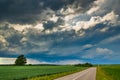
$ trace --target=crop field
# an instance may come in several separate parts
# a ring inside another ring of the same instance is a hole
[[[120,80],[120,65],[107,65],[109,66],[104,66],[98,67],[97,74],[97,80]]]
[[[48,76],[48,75],[61,73],[66,74],[64,73],[73,71],[82,70],[86,68],[84,67],[78,67],[72,66],[68,65],[70,66],[0,66],[0,80],[20,80],[29,79],[33,77]]]

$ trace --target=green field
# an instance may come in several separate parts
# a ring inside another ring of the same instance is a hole
[[[120,65],[105,65],[107,66],[102,66],[98,67],[97,72],[97,80],[120,80]]]
[[[0,66],[0,80],[20,80],[29,79],[33,77],[45,76],[53,74],[57,75],[55,74],[57,73],[65,74],[67,71],[69,73],[73,71],[82,70],[86,68],[84,67],[78,67],[72,66],[68,65],[70,66]]]
[[[59,77],[69,74],[79,71],[80,71],[87,68],[88,67],[79,67],[67,65],[68,66],[0,66],[0,80],[52,80],[58,77]],[[99,66],[97,69],[97,80],[120,80],[120,65],[105,65],[103,66]]]

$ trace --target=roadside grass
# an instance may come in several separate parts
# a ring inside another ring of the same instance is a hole
[[[38,76],[39,77],[40,76],[44,77],[43,76],[47,78],[48,78],[48,76],[52,77],[58,75],[56,76],[60,75],[56,73],[58,73],[67,74],[65,73],[70,71],[82,70],[86,68],[84,67],[77,67],[69,65],[65,65],[67,66],[0,66],[0,80],[21,80],[30,79],[30,78]],[[50,79],[46,79],[44,80],[48,80]],[[51,75],[54,74],[56,75]]]
[[[105,66],[101,66],[97,68],[97,80],[120,80],[120,65],[109,65]]]
[[[111,80],[111,78],[105,74],[105,73],[102,69],[101,67],[97,67],[97,74],[96,78],[98,79],[95,80]]]
[[[69,71],[68,72],[64,72],[50,75],[40,76],[27,79],[28,80],[53,80],[57,78],[65,76],[70,74],[84,70],[88,68],[89,67],[78,67],[78,69]]]

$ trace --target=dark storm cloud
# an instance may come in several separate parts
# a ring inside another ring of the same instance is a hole
[[[43,25],[45,29],[51,29],[56,26],[54,22],[52,21],[48,21],[47,23],[43,23],[45,24]]]
[[[29,56],[30,55],[29,53],[37,53],[38,55],[42,55],[44,54],[48,56],[51,54],[54,56],[54,55],[61,56],[61,55],[66,57],[71,55],[72,56],[80,55],[83,56],[85,55],[81,53],[84,53],[96,47],[95,45],[99,44],[102,40],[106,39],[112,36],[115,36],[119,34],[119,31],[120,27],[118,26],[113,26],[115,27],[108,25],[110,26],[101,23],[89,29],[84,30],[86,34],[83,36],[82,37],[77,34],[76,34],[75,30],[69,30],[51,33],[49,34],[44,33],[46,32],[40,32],[39,30],[35,29],[27,29],[26,33],[23,36],[23,34],[16,31],[12,28],[10,28],[8,24],[4,25],[6,26],[6,28],[1,27],[0,31],[1,33],[0,35],[4,36],[6,40],[9,44],[5,50],[1,51],[2,54],[2,52],[6,52],[2,55],[1,53],[0,55],[1,56],[9,56],[8,53],[14,53],[16,55],[15,53],[21,53],[25,54],[26,52]],[[110,28],[107,31],[103,32],[99,31],[103,28],[105,28],[106,27]],[[16,51],[12,51],[9,49],[12,49]],[[86,46],[84,46],[88,44],[90,45]],[[7,33],[9,34],[6,34]],[[23,39],[24,38],[26,39]]]
[[[14,0],[3,0],[5,1],[0,1],[0,8],[1,16],[0,14],[1,19],[11,21],[9,22],[16,23],[29,23],[34,22],[34,17],[36,21],[36,16],[34,16],[41,12],[42,7],[39,5],[40,1],[38,0],[33,1],[35,0],[28,0],[30,1],[24,0],[16,0],[18,1]]]
[[[45,42],[43,41],[48,42],[46,41],[51,42],[53,41],[55,43],[59,43],[59,44],[63,42],[63,41],[67,41],[65,42],[74,40],[74,37],[78,36],[77,35],[74,30],[66,31],[56,32],[48,34],[47,34],[44,32],[40,32],[32,29],[32,31],[30,30],[28,30],[28,33],[26,35],[27,39],[29,39],[29,41],[40,42]],[[69,37],[70,36],[72,37]]]
[[[64,8],[68,5],[73,5],[75,4],[77,9],[78,6],[80,6],[84,8],[90,6],[88,5],[94,1],[95,0],[86,0],[88,1],[82,0],[28,0],[30,1],[26,0],[0,0],[0,21],[7,21],[11,23],[18,23],[23,24],[30,23],[34,23],[37,21],[35,20],[40,20],[38,16],[39,15],[45,10],[48,8],[53,9],[51,10],[56,11],[62,8]]]
[[[19,45],[20,47],[19,43],[20,45],[20,41],[22,38],[23,37],[22,34],[15,32],[15,33],[8,37],[7,38],[6,40],[8,41],[10,45],[8,46],[13,47],[11,46]]]
[[[3,36],[2,40],[3,39],[4,39],[4,43],[1,44],[7,44],[3,47],[7,47],[5,48],[9,47],[13,47],[20,46],[20,40],[21,40],[23,36],[24,35],[19,32],[15,30],[13,29],[15,28],[10,27],[9,24],[5,24],[4,26],[0,26],[0,36]]]
[[[59,27],[60,25],[64,25],[64,20],[60,18],[55,22],[53,21],[48,21],[44,23],[43,24],[43,25],[46,31],[47,28],[48,29],[53,29],[55,27]]]
[[[120,0],[66,0],[0,0],[0,57],[16,57],[16,55],[22,54],[26,55],[31,58],[34,58],[39,60],[41,59],[51,61],[49,60],[54,61],[64,59],[88,59],[95,61],[99,59],[105,62],[104,57],[110,55],[109,59],[113,59],[112,58],[111,54],[114,56],[120,56],[119,53],[118,47],[120,47],[120,16],[120,11],[119,6]],[[119,61],[119,57],[115,60]]]

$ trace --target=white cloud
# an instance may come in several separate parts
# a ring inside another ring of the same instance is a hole
[[[98,16],[93,16],[89,19],[91,20],[85,21],[76,21],[75,25],[71,27],[76,31],[78,31],[82,29],[88,29],[92,27],[94,27],[98,24],[101,23],[109,25],[113,24],[111,25],[113,26],[120,25],[120,22],[118,18],[119,18],[119,15],[116,15],[113,11],[107,14],[102,17]],[[101,31],[106,31],[104,30],[103,30]]]
[[[16,30],[21,32],[24,31],[24,32],[28,30],[27,29],[31,28],[32,30],[32,28],[35,29],[40,30],[38,31],[43,31],[44,29],[43,24],[41,23],[37,23],[34,25],[27,24],[23,25],[19,24],[10,24],[9,22],[9,26],[15,29]]]
[[[113,51],[109,49],[105,48],[96,48],[96,52],[102,54],[109,54],[113,53]]]
[[[42,31],[44,30],[43,24],[42,23],[38,23],[34,28],[35,28]]]
[[[0,36],[0,43],[4,43],[3,44],[5,47],[8,43],[5,38],[1,35]]]
[[[17,58],[9,58],[5,57],[7,58],[0,57],[0,64],[14,64],[16,59]],[[43,64],[47,63],[47,62],[35,60],[36,59],[27,59],[27,64]]]
[[[35,60],[36,59],[27,59],[27,64],[47,64],[47,62]]]
[[[68,22],[74,18],[75,16],[76,15],[73,14],[65,16],[64,20],[66,21],[64,22]]]
[[[120,40],[120,34],[113,36],[103,40],[98,44],[104,44],[113,42],[117,40]]]
[[[95,7],[91,8],[91,9],[87,11],[87,14],[91,15],[91,14],[96,12],[99,8],[100,7]]]
[[[87,14],[91,15],[96,14],[104,13],[106,11],[103,9],[101,9],[102,5],[106,3],[105,1],[107,0],[97,0],[95,1],[94,2],[92,8],[90,8],[87,12]]]
[[[83,61],[77,60],[62,60],[54,62],[52,62],[40,61],[33,59],[29,59],[31,58],[27,59],[27,64],[56,64],[63,65],[70,64],[70,65],[74,64],[85,63]],[[0,65],[4,64],[2,65],[9,64],[14,64],[16,59],[17,58],[9,58],[5,57],[7,58],[0,57]]]
[[[83,55],[82,54],[82,58],[91,59],[96,59],[100,58],[105,59],[112,59],[110,57],[115,54],[112,54],[115,52],[107,48],[103,48],[99,47],[97,48],[93,48],[89,50],[86,52],[84,53],[88,53]]]
[[[27,41],[29,40],[25,37],[24,37],[19,41],[22,43],[26,42]]]
[[[106,32],[109,28],[110,27],[105,27],[100,30],[102,32]]]
[[[29,24],[24,25],[18,24],[11,24],[9,23],[10,26],[14,28],[14,29],[18,31],[22,31],[28,28],[31,28],[33,26],[31,25],[27,25]]]
[[[109,21],[109,24],[119,25],[120,23],[119,18],[118,20],[119,16],[120,15],[116,15],[114,11],[111,12],[107,14],[102,18],[101,22],[104,22]]]
[[[84,48],[90,48],[94,46],[91,44],[87,44],[82,47]]]
[[[57,22],[57,21],[59,17],[58,17],[54,15],[52,15],[52,17],[48,20],[52,21]]]
[[[15,58],[2,58],[1,56],[0,60],[0,64],[14,64],[15,60]]]
[[[0,50],[5,50],[9,44],[6,40],[1,34],[0,36]]]
[[[116,15],[113,11],[107,14],[103,17],[103,21],[107,20],[107,21],[115,19],[118,19],[119,15]]]
[[[59,12],[64,15],[69,15],[75,13],[75,9],[71,8],[72,7],[68,6],[67,9],[62,8]]]
[[[70,65],[82,63],[85,63],[83,61],[77,60],[62,60],[60,61],[54,62],[51,64],[55,64],[64,65],[69,64]]]
[[[39,19],[43,22],[46,21],[50,19],[52,15],[56,14],[55,13],[52,9],[48,8],[44,10],[43,11],[39,16],[38,15]],[[49,15],[48,16],[48,14],[49,14]],[[38,22],[39,22],[39,21],[38,20]]]
[[[71,28],[75,29],[77,31],[81,30],[82,29],[87,29],[95,26],[96,24],[101,23],[101,17],[97,16],[93,16],[95,17],[90,17],[92,18],[88,21],[80,21],[76,22],[76,25]]]
[[[120,1],[118,0],[98,0],[94,1],[94,3],[92,4],[92,8],[90,8],[87,12],[87,14],[92,15],[101,15],[111,12],[112,10],[118,13],[117,11],[120,11],[118,10],[119,8],[118,9]],[[112,6],[111,7],[111,5],[112,5]]]

